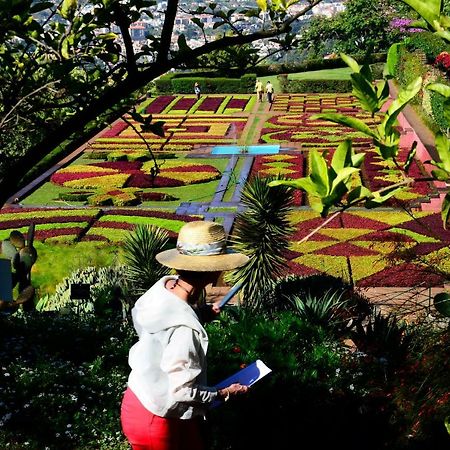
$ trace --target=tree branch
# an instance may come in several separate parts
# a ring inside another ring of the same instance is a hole
[[[168,0],[167,5],[163,27],[161,32],[160,45],[157,58],[157,62],[160,63],[167,60],[167,56],[170,49],[172,35],[179,2],[178,0]]]

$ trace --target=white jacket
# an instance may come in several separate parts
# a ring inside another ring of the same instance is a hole
[[[153,285],[149,290],[138,299],[132,311],[133,323],[140,339],[129,351],[129,364],[132,369],[128,380],[128,386],[147,409],[154,414],[163,417],[172,417],[187,419],[197,416],[203,416],[207,408],[217,397],[217,389],[206,386],[206,356],[208,344],[208,336],[191,306],[166,289],[165,285],[168,280],[178,278],[173,276],[166,276]]]

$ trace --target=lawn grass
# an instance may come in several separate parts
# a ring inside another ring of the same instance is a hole
[[[314,71],[302,72],[288,74],[288,80],[306,80],[310,79],[317,80],[349,80],[352,70],[348,67],[343,67],[345,68],[327,69]],[[265,86],[268,80],[273,84],[275,93],[280,93],[281,89],[279,81],[276,75],[272,75],[259,78]]]
[[[120,246],[116,246],[110,243],[88,242],[82,242],[70,244],[65,244],[49,243],[36,241],[35,246],[38,253],[38,258],[32,269],[32,280],[33,284],[38,290],[37,298],[54,293],[56,285],[75,270],[89,266],[95,266],[97,267],[108,266],[123,262],[123,254]]]

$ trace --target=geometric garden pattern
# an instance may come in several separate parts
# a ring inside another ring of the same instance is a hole
[[[201,218],[208,211],[182,210],[174,206],[174,191],[205,183],[215,183],[219,193],[223,186],[223,179],[233,159],[227,156],[213,159],[199,153],[199,149],[242,142],[281,145],[281,152],[276,155],[245,156],[234,158],[236,167],[247,167],[245,163],[252,162],[245,177],[281,175],[293,179],[306,176],[309,172],[309,149],[325,152],[331,157],[338,144],[345,138],[353,138],[355,152],[367,153],[360,180],[371,189],[377,190],[398,177],[395,167],[384,166],[373,152],[370,140],[348,128],[310,117],[321,112],[340,112],[362,120],[370,126],[375,125],[374,120],[360,109],[352,94],[295,94],[277,95],[269,111],[261,111],[254,95],[204,95],[199,99],[192,95],[150,98],[137,108],[141,114],[152,114],[154,121],[164,121],[165,137],[142,132],[159,163],[161,171],[154,179],[152,174],[153,162],[146,145],[136,132],[141,127],[128,116],[126,122],[119,120],[88,145],[79,159],[55,172],[47,183],[73,200],[66,203],[74,207],[43,209],[36,205],[25,208],[8,208],[0,211],[0,238],[4,239],[13,228],[25,231],[30,222],[36,223],[36,240],[54,244],[64,244],[90,241],[120,243],[137,224],[149,223],[164,227],[173,238],[184,223]],[[287,272],[304,275],[322,272],[341,277],[362,287],[381,286],[438,286],[444,281],[437,269],[450,270],[446,265],[450,246],[450,232],[443,229],[440,214],[425,212],[415,213],[416,220],[400,209],[388,208],[374,210],[354,209],[339,215],[303,242],[301,241],[324,221],[308,207],[308,197],[299,191],[294,195],[296,209],[291,218],[295,231],[286,250]],[[436,194],[432,185],[423,183],[411,186],[398,200],[420,202]],[[406,263],[395,258],[396,253],[410,250],[420,257]],[[427,176],[427,171],[419,161],[414,160],[412,166],[413,176]],[[247,126],[258,115],[259,127]],[[143,207],[129,208],[142,202]],[[400,158],[406,157],[402,148]]]

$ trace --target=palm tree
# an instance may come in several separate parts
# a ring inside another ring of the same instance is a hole
[[[124,242],[125,258],[127,265],[127,272],[128,278],[137,296],[141,295],[163,276],[168,274],[170,270],[156,261],[155,255],[167,247],[169,236],[167,231],[151,225],[138,225],[133,232],[128,235]]]
[[[243,283],[242,291],[243,306],[255,309],[263,309],[264,295],[272,286],[273,281],[279,277],[285,268],[286,260],[283,253],[288,246],[288,238],[293,231],[293,228],[289,221],[288,216],[292,210],[293,198],[292,194],[293,189],[284,185],[269,188],[269,183],[275,179],[274,177],[262,178],[256,175],[243,187],[241,203],[247,208],[243,212],[237,215],[231,239],[234,248],[250,257],[250,261],[243,267],[236,270],[229,275],[230,281],[235,282],[239,281]]]

